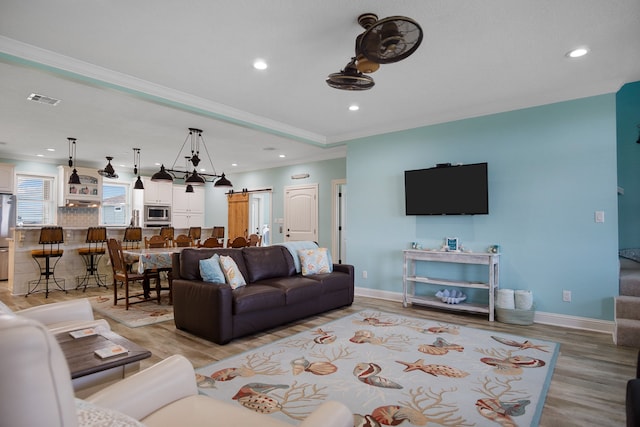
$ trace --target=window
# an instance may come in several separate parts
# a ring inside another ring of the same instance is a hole
[[[128,195],[129,191],[129,184],[119,184],[115,183],[105,184],[103,182],[103,198],[101,207],[102,213],[102,225],[128,225],[128,221],[127,221],[129,209],[129,199]]]
[[[53,195],[54,181],[54,177],[48,177],[17,174],[17,208],[16,212],[17,218],[17,224],[28,225],[51,225],[55,224],[55,217],[56,209]]]

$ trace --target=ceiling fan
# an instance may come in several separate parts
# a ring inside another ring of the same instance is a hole
[[[331,87],[344,90],[366,90],[372,88],[375,84],[374,79],[367,75],[378,70],[381,64],[387,64],[401,61],[415,52],[422,41],[423,33],[419,24],[411,18],[400,16],[393,16],[378,20],[378,16],[370,12],[358,16],[358,23],[366,30],[357,36],[355,46],[355,55],[341,72],[330,74],[326,80],[327,84]]]

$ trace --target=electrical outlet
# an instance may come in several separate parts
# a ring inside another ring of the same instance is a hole
[[[595,218],[594,218],[596,223],[604,223],[605,221],[605,215],[604,211],[595,211]]]
[[[571,291],[567,290],[563,290],[562,293],[562,298],[563,302],[571,302]]]
[[[362,273],[362,277],[363,279],[367,279],[368,277],[367,271],[365,270],[363,270]]]

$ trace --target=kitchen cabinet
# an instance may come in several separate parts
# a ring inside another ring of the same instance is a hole
[[[143,177],[144,190],[144,205],[157,205],[172,206],[172,182],[152,181],[147,177]]]
[[[102,200],[102,176],[98,174],[97,170],[85,168],[76,168],[80,180],[80,184],[69,184],[69,178],[74,168],[66,166],[58,166],[60,195],[58,202],[59,206],[66,206],[68,200],[90,203],[100,203]]]
[[[13,164],[0,164],[0,193],[14,194],[14,172],[15,168]]]
[[[175,228],[204,227],[204,211],[205,207],[204,188],[195,186],[193,187],[194,193],[187,193],[185,185],[173,185],[173,201],[172,224]]]

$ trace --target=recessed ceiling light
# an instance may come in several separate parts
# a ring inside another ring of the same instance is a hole
[[[239,164],[236,163],[232,163],[231,166],[235,167]]]
[[[570,58],[578,58],[584,56],[589,52],[588,48],[584,47],[580,47],[572,50],[567,53],[566,56]]]
[[[56,150],[53,148],[47,148],[47,151],[53,152]]]
[[[35,156],[40,157],[44,157],[44,155],[42,154],[38,154]]]
[[[280,158],[284,158],[287,156],[284,154],[280,154],[279,156]]]
[[[256,59],[253,64],[253,67],[258,70],[263,70],[267,69],[268,65],[267,64],[264,60],[260,59]]]
[[[357,111],[359,110],[359,106],[354,104],[352,105],[350,105],[349,108],[350,111]]]

